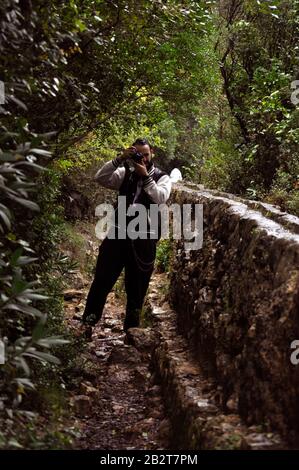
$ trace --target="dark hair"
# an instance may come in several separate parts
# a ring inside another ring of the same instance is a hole
[[[152,150],[152,147],[148,140],[145,138],[137,138],[132,145],[134,146],[135,145],[148,145]]]

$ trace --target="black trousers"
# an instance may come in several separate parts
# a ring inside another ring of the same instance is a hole
[[[95,275],[88,294],[85,309],[83,315],[83,322],[90,315],[95,315],[97,322],[101,317],[107,296],[112,289],[123,269],[125,269],[125,287],[127,298],[126,313],[124,325],[124,330],[133,327],[139,326],[140,315],[146,293],[154,266],[154,262],[156,254],[156,240],[144,239],[140,239],[132,240],[128,238],[123,240],[119,239],[109,239],[106,237],[100,246],[96,266]]]

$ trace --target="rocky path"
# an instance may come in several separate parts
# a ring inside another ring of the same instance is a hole
[[[123,331],[124,301],[116,290],[109,295],[101,321],[93,330],[92,341],[85,343],[83,352],[78,361],[83,369],[75,384],[71,399],[76,428],[80,429],[80,436],[74,443],[74,448],[87,449],[121,450],[126,449],[168,449],[169,420],[165,417],[160,388],[155,379],[155,375],[151,369],[151,353],[156,341],[151,328],[131,330],[127,337]],[[65,290],[65,314],[66,322],[75,335],[79,329],[79,317],[83,310],[90,280],[78,272],[73,274],[69,284],[74,287]],[[98,247],[89,240],[90,249],[96,251]]]
[[[155,273],[150,284],[147,302],[147,318],[142,328],[130,329],[127,335],[123,334],[124,296],[118,294],[119,287],[109,295],[101,322],[94,329],[91,342],[86,343],[83,351],[78,360],[81,368],[71,399],[75,426],[80,429],[80,435],[74,443],[74,448],[110,450],[225,449],[277,449],[285,447],[278,435],[268,432],[258,425],[246,426],[239,417],[236,405],[233,401],[224,405],[221,401],[221,392],[216,380],[208,376],[194,355],[187,342],[177,331],[176,315],[167,303],[166,295],[168,278],[166,274]],[[78,312],[82,313],[90,281],[79,273],[75,272],[71,289],[65,290],[65,316],[67,324],[76,333],[79,327]],[[96,251],[97,247],[90,242],[92,249]]]

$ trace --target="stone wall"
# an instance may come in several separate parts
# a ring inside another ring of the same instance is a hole
[[[200,188],[175,185],[170,202],[185,203],[203,203],[204,213],[204,236],[202,249],[186,252],[181,241],[175,243],[174,256],[170,281],[170,301],[178,316],[178,328],[187,339],[195,354],[208,375],[216,378],[219,384],[223,410],[238,412],[248,425],[259,423],[265,428],[277,430],[291,441],[296,441],[299,433],[299,367],[292,364],[290,360],[292,340],[299,338],[299,219],[281,212],[275,207]]]

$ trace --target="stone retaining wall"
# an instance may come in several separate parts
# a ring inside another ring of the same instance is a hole
[[[223,409],[237,411],[248,424],[260,423],[267,429],[277,430],[291,441],[295,441],[299,433],[299,367],[290,363],[291,342],[299,337],[299,219],[280,212],[275,207],[241,199],[213,191],[186,187],[182,185],[175,185],[170,202],[185,203],[202,203],[204,208],[204,236],[202,249],[185,252],[182,241],[176,242],[171,276],[170,301],[178,316],[178,328],[186,338],[207,374],[216,378],[219,384]]]

